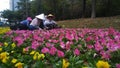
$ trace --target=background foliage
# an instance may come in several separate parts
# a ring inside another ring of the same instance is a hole
[[[76,18],[87,17],[91,17],[92,6],[91,6],[93,1],[91,0],[31,0],[33,1],[27,0],[20,0],[20,2],[18,2],[18,11],[10,11],[8,12],[9,11],[4,11],[2,16],[5,17],[7,16],[9,19],[9,15],[6,14],[10,14],[10,15],[14,17],[12,18],[16,17],[14,18],[18,20],[24,19],[28,16],[30,16],[34,18],[36,14],[37,15],[41,13],[49,14],[50,13],[54,14],[56,16],[56,20],[74,19]],[[119,15],[120,13],[120,7],[119,9],[120,5],[120,0],[95,0],[96,6],[95,4],[96,13],[96,17],[101,17],[110,16]],[[17,13],[16,12],[18,13],[20,14],[15,14]],[[12,12],[13,14],[11,14]],[[15,13],[13,13],[14,12],[15,12]]]

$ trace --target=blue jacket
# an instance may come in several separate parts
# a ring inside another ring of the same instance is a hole
[[[20,22],[22,24],[26,26],[30,26],[29,25],[30,22],[28,20],[24,20]]]

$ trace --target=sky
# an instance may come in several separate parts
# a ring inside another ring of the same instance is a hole
[[[0,11],[2,11],[8,9],[9,9],[9,0],[0,0]]]

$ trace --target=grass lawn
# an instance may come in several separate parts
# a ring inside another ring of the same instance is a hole
[[[114,27],[112,28],[116,29],[120,31],[120,16],[115,16],[113,17],[104,17],[92,19],[90,18],[83,18],[70,20],[58,21],[58,24],[66,28],[105,28]]]

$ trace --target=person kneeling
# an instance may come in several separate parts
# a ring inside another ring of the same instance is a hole
[[[44,14],[39,14],[41,15],[37,15],[32,21],[29,27],[30,30],[34,30],[38,29],[39,30],[43,29],[44,25],[43,24],[43,20],[44,22],[45,18]],[[40,25],[41,25],[41,26],[40,27]]]
[[[30,22],[33,20],[31,19],[33,18],[29,17],[25,20],[21,21],[18,28],[20,29],[18,30],[28,30],[29,28]]]
[[[51,14],[47,15],[47,18],[44,23],[45,29],[50,30],[48,29],[53,29],[58,27],[57,23],[53,20],[54,18],[55,17]]]

